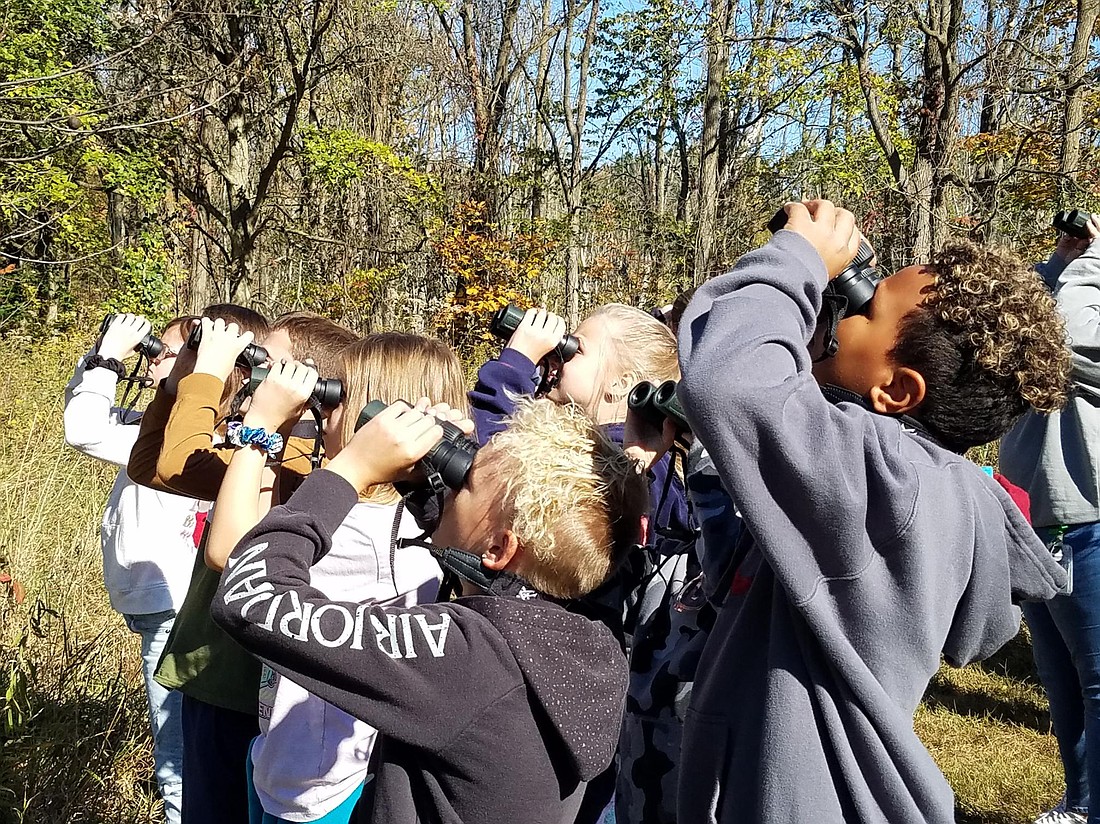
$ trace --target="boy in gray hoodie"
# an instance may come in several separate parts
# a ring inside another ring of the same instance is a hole
[[[731,272],[701,286],[681,325],[681,403],[744,522],[721,611],[703,654],[685,729],[678,799],[679,820],[685,824],[751,822],[954,822],[952,791],[912,729],[912,716],[943,654],[956,666],[987,657],[1018,632],[1017,599],[1051,598],[1065,578],[1003,488],[962,456],[966,448],[998,438],[1028,407],[1049,412],[1064,403],[1068,359],[1061,320],[1039,280],[1013,259],[966,244],[945,249],[931,265],[910,267],[881,282],[864,314],[848,314],[836,328],[837,353],[814,364],[810,353],[826,284],[852,261],[861,237],[851,213],[821,201],[787,204],[788,224],[768,245],[743,257]]]

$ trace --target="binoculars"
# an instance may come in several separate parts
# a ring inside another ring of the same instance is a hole
[[[839,298],[843,300],[840,317],[863,313],[873,297],[876,289],[884,278],[871,264],[875,253],[865,239],[861,239],[859,248],[854,258],[843,271],[829,282],[823,294],[827,297]],[[781,208],[768,223],[767,227],[773,234],[786,226],[789,215]]]
[[[1092,214],[1089,210],[1077,209],[1059,211],[1054,215],[1053,226],[1061,232],[1070,236],[1081,239],[1086,239],[1090,237],[1087,226]]]
[[[443,437],[428,452],[420,462],[421,467],[425,473],[432,488],[437,492],[443,492],[447,489],[457,490],[463,486],[471,468],[479,446],[452,423],[447,421],[438,421],[443,430]],[[356,431],[388,407],[383,401],[372,401],[362,409],[355,427]]]
[[[247,369],[252,369],[261,365],[266,362],[269,356],[265,348],[257,344],[249,343],[237,358],[236,365]],[[197,350],[201,342],[202,330],[201,323],[194,325],[186,344],[189,349]]]
[[[510,339],[524,318],[525,311],[514,304],[510,304],[495,313],[490,324],[490,330],[492,334],[501,339],[506,341]],[[557,345],[554,351],[563,363],[569,361],[577,352],[579,348],[579,342],[577,338],[567,333]]]
[[[329,378],[319,378],[311,394],[311,401],[324,409],[331,410],[338,406],[345,398],[345,392],[343,384],[339,379]],[[247,394],[251,395],[269,374],[270,369],[263,366],[256,366],[252,368],[248,384]]]
[[[662,429],[665,419],[672,421],[678,432],[686,433],[691,431],[676,394],[677,382],[673,380],[667,380],[659,385],[644,381],[636,385],[631,391],[628,397],[628,408],[636,412],[652,425]]]
[[[147,334],[142,339],[134,348],[135,351],[152,361],[157,359],[165,350],[165,344],[158,338],[151,334]],[[99,330],[99,340],[101,340],[112,322],[120,315],[116,314],[108,314],[104,319]]]

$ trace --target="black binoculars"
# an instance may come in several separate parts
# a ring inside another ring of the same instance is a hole
[[[678,432],[686,433],[691,431],[676,394],[677,382],[673,380],[667,380],[659,385],[644,381],[636,385],[631,391],[628,397],[628,408],[636,412],[652,425],[662,429],[665,419],[672,421]]]
[[[1089,210],[1079,209],[1058,211],[1053,217],[1053,226],[1062,233],[1080,239],[1086,239],[1090,237],[1087,227],[1092,214]]]
[[[269,356],[267,350],[260,345],[249,343],[237,358],[236,365],[247,369],[252,369],[265,363]],[[197,350],[201,342],[202,330],[201,322],[193,327],[186,344],[189,349]]]
[[[506,341],[510,339],[524,318],[525,311],[514,304],[510,304],[494,313],[490,326],[490,330],[492,334],[501,339]],[[574,335],[566,334],[557,345],[554,351],[562,362],[567,362],[579,351],[579,341]]]
[[[151,334],[147,334],[142,339],[133,349],[151,361],[155,360],[162,355],[166,348],[164,343],[158,338]],[[116,314],[109,314],[104,318],[99,331],[99,339],[101,342],[103,337],[110,325],[120,315]]]
[[[861,239],[860,245],[854,258],[842,272],[830,281],[823,294],[841,304],[840,317],[864,313],[883,277],[872,264],[875,255],[874,251],[865,239]],[[789,215],[781,208],[768,223],[767,227],[773,234],[786,226]]]
[[[338,406],[345,398],[344,386],[339,379],[329,378],[319,378],[311,394],[311,401],[322,408],[330,410]],[[252,368],[248,384],[247,394],[251,395],[266,378],[270,371],[269,367],[257,366]]]
[[[429,483],[436,492],[442,492],[448,489],[456,490],[462,487],[470,471],[479,446],[452,423],[447,421],[438,421],[443,430],[443,438],[432,447],[420,462]],[[362,409],[355,427],[356,431],[388,407],[383,401],[372,401]]]

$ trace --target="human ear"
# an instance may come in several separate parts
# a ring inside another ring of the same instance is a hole
[[[496,571],[500,571],[506,568],[522,554],[515,533],[509,529],[505,529],[493,536],[493,542],[489,548],[481,557],[482,564],[487,568]]]
[[[869,397],[872,407],[878,413],[890,415],[900,415],[914,411],[924,400],[926,393],[926,385],[923,376],[914,369],[907,367],[897,367],[891,372],[889,381],[871,387]]]

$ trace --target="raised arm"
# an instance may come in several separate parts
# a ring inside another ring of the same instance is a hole
[[[330,550],[332,534],[357,501],[356,488],[334,473],[323,470],[312,474],[286,505],[274,508],[244,539],[230,557],[211,610],[214,620],[247,650],[311,692],[391,736],[423,748],[438,750],[461,733],[473,715],[498,698],[483,687],[502,678],[491,671],[502,666],[496,648],[501,642],[478,615],[449,604],[435,604],[405,609],[387,608],[373,602],[359,603],[332,601],[310,586],[310,568]]]
[[[1100,217],[1094,216],[1089,226],[1093,239],[1084,252],[1069,263],[1060,274],[1054,288],[1054,294],[1066,323],[1072,354],[1072,368],[1071,377],[1078,389],[1094,397],[1100,396],[1100,240]]]
[[[255,446],[243,446],[234,452],[218,492],[216,507],[217,516],[211,520],[209,538],[204,547],[206,566],[221,572],[233,549],[271,508],[275,474],[268,466],[269,455],[266,450]],[[300,417],[318,377],[316,370],[294,361],[274,366],[256,391],[243,422],[244,427],[274,433],[280,430],[289,431],[289,425]]]

